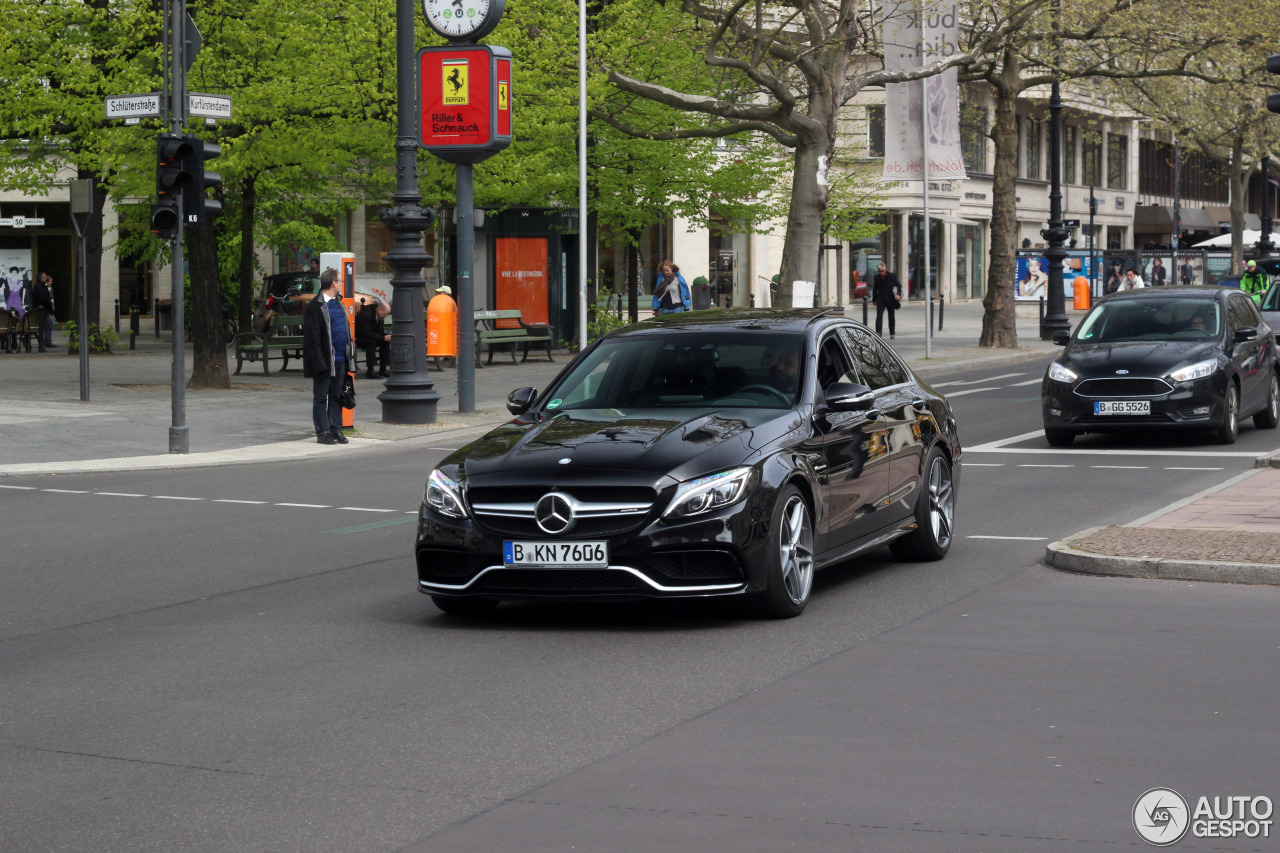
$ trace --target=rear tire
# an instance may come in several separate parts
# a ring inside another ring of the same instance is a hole
[[[1239,391],[1234,381],[1229,381],[1224,403],[1224,419],[1215,436],[1219,444],[1233,444],[1237,440],[1239,424]]]
[[[499,604],[498,600],[470,597],[431,596],[432,600],[436,607],[445,613],[460,616],[480,616],[487,615],[495,611]]]
[[[1261,429],[1274,429],[1280,422],[1280,378],[1274,372],[1270,379],[1267,404],[1264,409],[1255,414],[1253,418],[1255,427]]]
[[[944,453],[936,445],[930,452],[924,469],[925,473],[916,505],[915,515],[916,527],[913,531],[893,541],[890,546],[892,553],[901,560],[936,561],[942,559],[948,552],[954,537],[954,489],[951,465]]]
[[[766,555],[766,590],[747,599],[745,603],[751,615],[773,619],[794,618],[802,613],[810,596],[815,568],[813,546],[813,524],[808,504],[795,485],[788,485],[782,491],[774,510],[770,533],[770,542]]]
[[[1076,433],[1072,430],[1045,427],[1044,431],[1046,440],[1049,445],[1053,447],[1068,447],[1073,443]]]

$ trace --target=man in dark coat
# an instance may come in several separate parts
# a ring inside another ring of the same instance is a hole
[[[365,351],[366,372],[364,377],[370,379],[375,378],[375,372],[382,378],[389,378],[389,347],[390,336],[385,329],[384,320],[390,313],[391,307],[388,303],[376,298],[373,303],[364,305],[357,314],[355,321],[356,345]]]
[[[888,271],[885,264],[881,263],[873,280],[872,299],[876,307],[876,334],[882,336],[883,316],[887,310],[890,339],[896,337],[896,311],[900,304],[900,299],[902,290],[901,283],[893,273]]]
[[[51,275],[43,272],[38,275],[37,282],[32,290],[31,299],[31,309],[43,309],[43,327],[40,331],[46,348],[51,348],[55,346],[52,340],[52,332],[55,321],[54,314],[53,281]]]
[[[345,309],[339,295],[339,287],[337,270],[327,269],[320,276],[321,290],[306,306],[303,323],[303,375],[313,379],[313,422],[319,444],[347,444],[348,440],[342,431],[342,409],[340,400],[344,380],[354,355]]]

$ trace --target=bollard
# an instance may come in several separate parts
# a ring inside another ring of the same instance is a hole
[[[867,295],[862,298],[862,322],[864,326],[868,324],[868,305],[869,301]]]
[[[942,295],[940,293],[938,296],[939,305],[938,312],[938,331],[942,331],[944,324],[944,313],[945,301]]]
[[[753,293],[751,294],[750,295],[750,307],[753,308],[755,307],[755,294]]]
[[[1044,319],[1045,311],[1045,297],[1041,296],[1039,299],[1039,319],[1042,324]]]
[[[160,335],[160,323],[159,300],[157,297],[153,303],[154,333],[155,338],[159,339]]]
[[[114,300],[114,326],[116,334],[118,335],[120,330],[120,322],[121,318],[120,309],[120,301],[118,298]]]
[[[129,350],[136,350],[136,340],[140,331],[140,323],[141,311],[138,305],[130,305],[130,321],[129,344]]]

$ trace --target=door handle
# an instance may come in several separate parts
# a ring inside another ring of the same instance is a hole
[[[921,398],[917,398],[912,401],[912,407],[916,412],[921,413],[925,412],[928,407],[927,402]]]
[[[878,408],[869,408],[864,413],[866,420],[871,421],[876,421],[880,419],[881,413]]]

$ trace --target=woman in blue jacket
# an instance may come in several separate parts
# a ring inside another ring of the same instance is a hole
[[[682,312],[691,310],[691,298],[689,288],[678,267],[669,259],[661,264],[661,271],[655,283],[652,304],[653,310],[659,315]]]

